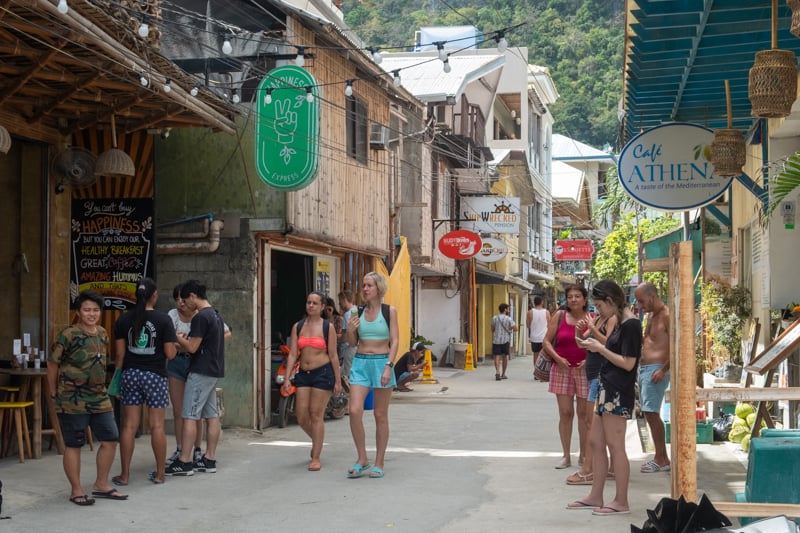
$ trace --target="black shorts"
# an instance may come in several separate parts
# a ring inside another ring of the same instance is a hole
[[[302,387],[310,387],[319,389],[333,391],[335,382],[333,368],[330,362],[320,367],[306,371],[301,369],[294,375],[294,385],[299,388]]]
[[[496,356],[508,356],[510,352],[510,341],[509,343],[497,344],[492,344],[492,354]]]
[[[530,342],[533,353],[537,353],[542,351],[543,347],[543,343],[541,342]]]
[[[71,448],[81,448],[86,442],[86,428],[91,427],[94,438],[102,442],[115,442],[119,440],[118,428],[115,420],[113,410],[108,412],[88,414],[72,414],[58,413],[58,418],[62,433],[65,446]]]

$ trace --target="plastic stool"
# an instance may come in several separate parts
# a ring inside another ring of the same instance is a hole
[[[25,409],[34,405],[31,400],[26,402],[0,402],[0,424],[2,424],[4,414],[7,410],[10,416],[13,413],[17,440],[20,462],[24,463],[24,450],[27,450],[28,456],[32,458],[32,452]],[[23,448],[23,441],[24,439],[25,448]]]

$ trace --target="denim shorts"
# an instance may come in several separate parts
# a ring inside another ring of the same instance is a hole
[[[588,390],[588,395],[586,401],[590,403],[596,403],[599,397],[599,378],[594,378],[589,381]]]
[[[168,375],[182,381],[186,381],[189,373],[190,359],[190,355],[182,352],[177,354],[172,360],[168,360],[166,367]]]
[[[297,371],[294,377],[294,385],[299,388],[304,387],[310,387],[330,391],[334,389],[335,378],[332,365],[330,362],[322,366],[306,371],[301,369]]]
[[[388,354],[359,354],[357,353],[354,358],[351,369],[350,378],[350,384],[362,386],[369,388],[394,388],[396,385],[396,379],[393,369],[390,369],[390,379],[386,386],[381,385],[381,378],[388,361]]]
[[[119,434],[113,411],[106,411],[108,412],[85,414],[74,414],[58,413],[58,418],[65,446],[71,448],[81,448],[86,442],[86,428],[91,427],[94,438],[101,442],[117,442],[119,439]]]
[[[663,364],[640,365],[638,379],[641,408],[642,412],[660,412],[661,406],[666,390],[669,385],[669,373],[658,383],[652,383],[652,374],[656,371],[662,368]]]
[[[146,401],[148,408],[152,409],[159,408],[165,408],[168,404],[168,382],[167,378],[150,371],[130,368],[123,371],[121,381],[120,391],[122,404],[125,406],[142,406]]]

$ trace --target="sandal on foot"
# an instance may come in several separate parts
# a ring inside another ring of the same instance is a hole
[[[321,469],[321,465],[319,461],[311,461],[307,467],[308,472],[309,471],[320,471]]]
[[[123,482],[121,478],[121,476],[116,476],[112,477],[111,481],[114,485],[121,486],[127,486],[129,482]]]
[[[558,469],[563,469],[568,468],[571,466],[571,462],[569,458],[562,458],[562,460],[553,468]]]
[[[579,471],[577,471],[566,478],[566,484],[571,485],[592,485],[593,481],[593,473],[583,474]]]
[[[347,477],[352,479],[356,478],[360,478],[371,466],[369,463],[362,465],[359,463],[355,463],[350,468],[347,473]]]
[[[69,500],[73,503],[80,506],[87,506],[92,505],[96,502],[93,498],[89,498],[88,495],[81,495],[70,497]]]
[[[643,473],[670,472],[670,464],[662,466],[658,465],[654,460],[651,460],[644,464],[643,464],[640,470]]]
[[[384,472],[380,467],[374,466],[370,468],[369,477],[370,478],[383,478],[384,476]]]
[[[163,479],[158,479],[156,476],[156,471],[151,471],[148,476],[149,481],[150,481],[155,484],[162,484],[166,481]]]
[[[584,510],[589,509],[589,510],[593,509],[597,507],[596,505],[588,503],[582,500],[577,500],[567,504],[566,509],[569,510]]]
[[[91,495],[98,498],[110,499],[115,500],[127,500],[129,495],[124,495],[122,494],[114,488],[107,491],[93,490]]]
[[[601,506],[593,510],[592,514],[596,516],[618,515],[621,514],[630,514],[630,510],[621,509],[617,509],[613,507],[607,506]]]

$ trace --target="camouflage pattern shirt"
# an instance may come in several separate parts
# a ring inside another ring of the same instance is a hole
[[[98,325],[96,335],[90,335],[77,326],[70,326],[63,330],[57,337],[48,357],[48,364],[58,365],[58,376],[56,396],[56,404],[58,412],[69,414],[86,414],[112,411],[112,405],[106,389],[106,367],[108,363],[108,354],[109,340],[106,330]]]

